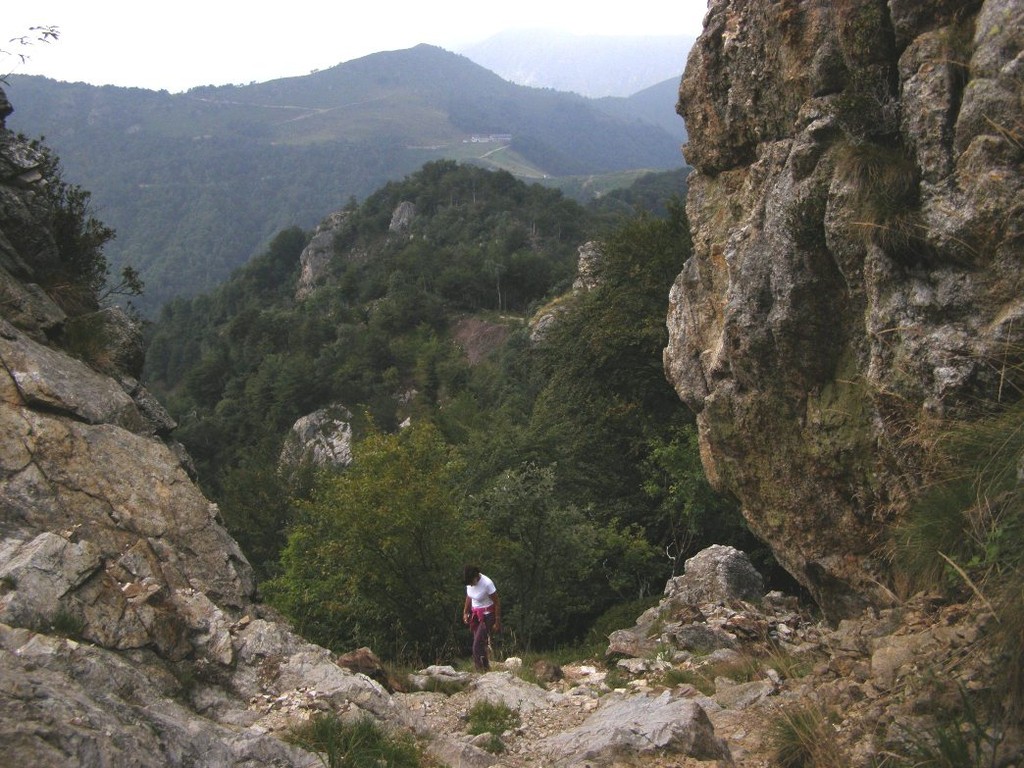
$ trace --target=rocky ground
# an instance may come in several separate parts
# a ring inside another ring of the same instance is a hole
[[[501,735],[504,751],[493,756],[492,768],[536,768],[540,766],[560,764],[549,748],[551,739],[579,728],[595,711],[601,703],[595,698],[570,694],[574,687],[591,685],[606,676],[595,663],[574,663],[561,668],[566,677],[548,687],[561,694],[548,706],[520,709],[520,726]],[[451,696],[437,693],[400,694],[401,698],[421,720],[423,727],[435,734],[445,734],[456,741],[483,744],[486,739],[469,737],[467,733],[469,711],[480,697],[473,686]],[[769,766],[768,760],[753,756],[763,750],[758,725],[763,719],[763,713],[755,711],[740,714],[721,711],[721,717],[712,719],[716,734],[725,738],[734,754],[739,750],[748,754],[746,758],[733,762],[738,766]],[[639,763],[656,768],[682,768],[686,766],[707,766],[714,763],[668,752],[660,755],[622,755],[614,764],[625,766]],[[487,765],[489,757],[478,755],[472,764],[463,759],[462,764]],[[624,699],[637,694],[636,689],[607,695]],[[449,745],[438,750],[438,759],[444,759],[453,753]],[[510,673],[497,671],[491,675],[506,675]]]
[[[656,768],[693,768],[710,765],[761,768],[777,765],[778,731],[786,713],[803,713],[805,752],[820,768],[961,764],[927,761],[920,748],[935,741],[950,723],[963,742],[981,746],[965,765],[1016,767],[1024,765],[1019,723],[994,721],[965,707],[965,697],[983,697],[1001,671],[983,642],[990,619],[969,604],[952,603],[921,594],[898,606],[832,627],[794,609],[792,600],[770,595],[756,604],[735,600],[705,602],[680,614],[678,598],[688,587],[670,582],[665,600],[625,633],[637,644],[658,629],[661,651],[641,657],[622,653],[630,638],[613,634],[609,657],[556,666],[544,662],[524,675],[517,658],[498,661],[486,676],[436,666],[411,679],[415,687],[430,679],[461,687],[456,693],[422,692],[395,693],[438,762],[450,766],[520,768],[543,766],[652,766]],[[502,751],[486,751],[488,737],[468,734],[468,713],[481,700],[504,704],[519,713],[520,725],[501,734]],[[714,634],[718,648],[696,652],[679,647],[699,635],[708,643]],[[691,703],[706,713],[684,723],[692,711]],[[688,622],[696,609],[703,616],[698,622]]]

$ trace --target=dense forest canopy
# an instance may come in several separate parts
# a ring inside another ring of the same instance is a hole
[[[753,547],[733,503],[712,493],[701,473],[691,416],[666,382],[661,366],[667,293],[688,254],[689,236],[681,203],[661,200],[664,217],[629,209],[624,200],[586,209],[552,190],[468,165],[439,160],[351,205],[337,234],[328,273],[311,295],[296,301],[294,288],[307,235],[296,228],[281,232],[266,251],[211,295],[169,303],[152,330],[146,378],[182,421],[177,433],[196,461],[200,479],[264,580],[264,592],[312,638],[338,649],[364,643],[385,654],[433,658],[452,652],[457,637],[461,563],[481,560],[507,597],[507,624],[526,647],[578,641],[606,609],[656,594],[685,557],[709,542],[725,540]],[[350,468],[281,474],[277,464],[284,436],[296,418],[335,403],[353,413],[358,438]],[[459,323],[469,317],[500,330],[504,341],[473,364],[453,339]],[[580,245],[590,239],[601,243],[594,289],[572,292]],[[390,231],[391,216],[400,203],[413,203],[416,212],[407,230]],[[539,335],[527,321],[543,314],[555,318]]]

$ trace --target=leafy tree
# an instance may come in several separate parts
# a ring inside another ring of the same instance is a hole
[[[577,637],[581,630],[616,597],[615,588],[622,585],[616,577],[611,585],[605,567],[616,561],[645,561],[651,558],[650,548],[636,531],[626,531],[597,521],[592,514],[571,505],[559,506],[554,493],[555,477],[553,468],[526,464],[498,475],[474,503],[475,516],[484,521],[488,531],[486,551],[477,559],[486,558],[490,570],[497,574],[504,607],[504,622],[517,633],[517,639],[529,650],[538,640],[547,646]]]
[[[90,203],[91,193],[79,186],[66,182],[59,158],[39,139],[30,143],[40,158],[40,170],[47,183],[41,187],[48,206],[49,218],[47,230],[54,236],[57,257],[55,262],[41,264],[40,280],[51,297],[71,316],[95,310],[103,300],[113,295],[137,296],[143,292],[143,283],[137,271],[130,266],[123,267],[118,283],[108,284],[110,268],[103,249],[115,236],[115,231],[92,215]]]
[[[681,570],[685,558],[712,544],[727,541],[737,544],[751,538],[734,500],[713,491],[705,476],[700,460],[696,428],[690,424],[682,426],[670,439],[659,437],[652,439],[649,453],[643,463],[644,491],[657,505],[653,524],[649,533],[652,539],[662,544],[672,564],[672,576]]]
[[[372,433],[355,447],[353,465],[343,473],[323,477],[309,502],[301,504],[299,522],[292,528],[282,558],[282,574],[264,587],[272,602],[292,618],[307,637],[337,650],[368,644],[389,658],[430,658],[451,650],[458,624],[460,564],[467,553],[476,551],[478,531],[460,515],[456,495],[457,457],[444,442],[437,428],[422,421],[397,434]]]
[[[597,273],[598,287],[579,297],[562,312],[539,348],[539,363],[547,382],[538,396],[531,419],[538,442],[547,445],[559,468],[558,494],[608,510],[608,515],[624,514],[627,521],[648,525],[647,517],[654,513],[643,494],[640,468],[653,436],[667,437],[690,417],[665,379],[661,356],[666,343],[665,304],[669,289],[689,253],[689,239],[683,208],[675,205],[672,218],[664,220],[641,216],[631,220],[604,241]]]

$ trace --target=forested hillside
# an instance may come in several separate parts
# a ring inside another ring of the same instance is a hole
[[[338,648],[368,643],[380,652],[433,656],[454,638],[461,563],[483,559],[506,595],[508,622],[526,646],[578,640],[606,609],[656,593],[683,558],[711,539],[751,544],[731,503],[714,495],[703,480],[690,416],[665,381],[660,362],[665,339],[664,298],[690,247],[684,214],[677,201],[663,219],[644,214],[615,224],[544,187],[526,185],[507,174],[442,161],[386,186],[348,211],[325,282],[301,302],[293,297],[305,235],[294,229],[279,233],[271,248],[210,295],[171,303],[154,326],[147,367],[147,382],[162,392],[182,424],[176,433],[195,458],[203,487],[221,504],[227,524],[265,580],[264,591],[311,637]],[[334,403],[355,415],[355,462],[345,471],[284,477],[277,469],[284,434],[298,417]],[[593,290],[570,292],[580,243],[599,235],[603,253]],[[470,359],[456,340],[467,322],[498,330],[499,343]],[[392,213],[402,201],[415,204],[416,215],[406,233],[389,231]],[[543,335],[531,331],[530,317],[554,316]]]
[[[152,316],[168,298],[198,294],[214,287],[269,243],[275,233],[290,226],[313,227],[325,211],[340,208],[352,197],[362,199],[389,180],[399,179],[432,159],[451,158],[555,184],[556,178],[598,175],[643,169],[664,170],[683,166],[679,138],[659,124],[675,103],[670,97],[653,121],[644,119],[645,104],[634,105],[628,116],[608,113],[613,100],[594,101],[572,94],[514,85],[461,56],[423,44],[412,49],[375,54],[302,77],[246,85],[196,88],[182,94],[56,82],[42,77],[10,76],[9,92],[18,107],[8,124],[30,137],[43,135],[60,156],[70,179],[92,191],[96,213],[118,233],[106,250],[113,267],[134,266],[148,287],[137,307]]]

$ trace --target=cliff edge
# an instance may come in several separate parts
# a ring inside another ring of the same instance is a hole
[[[682,399],[697,413],[703,461],[712,483],[735,494],[751,527],[834,620],[852,615],[879,601],[889,573],[880,552],[886,529],[921,482],[919,435],[1006,393],[1004,376],[1024,347],[1024,299],[1020,291],[1024,250],[1024,111],[1022,107],[1024,4],[1017,0],[848,0],[838,3],[713,0],[683,77],[678,108],[689,130],[686,158],[692,166],[687,203],[695,249],[671,291],[665,371]]]

